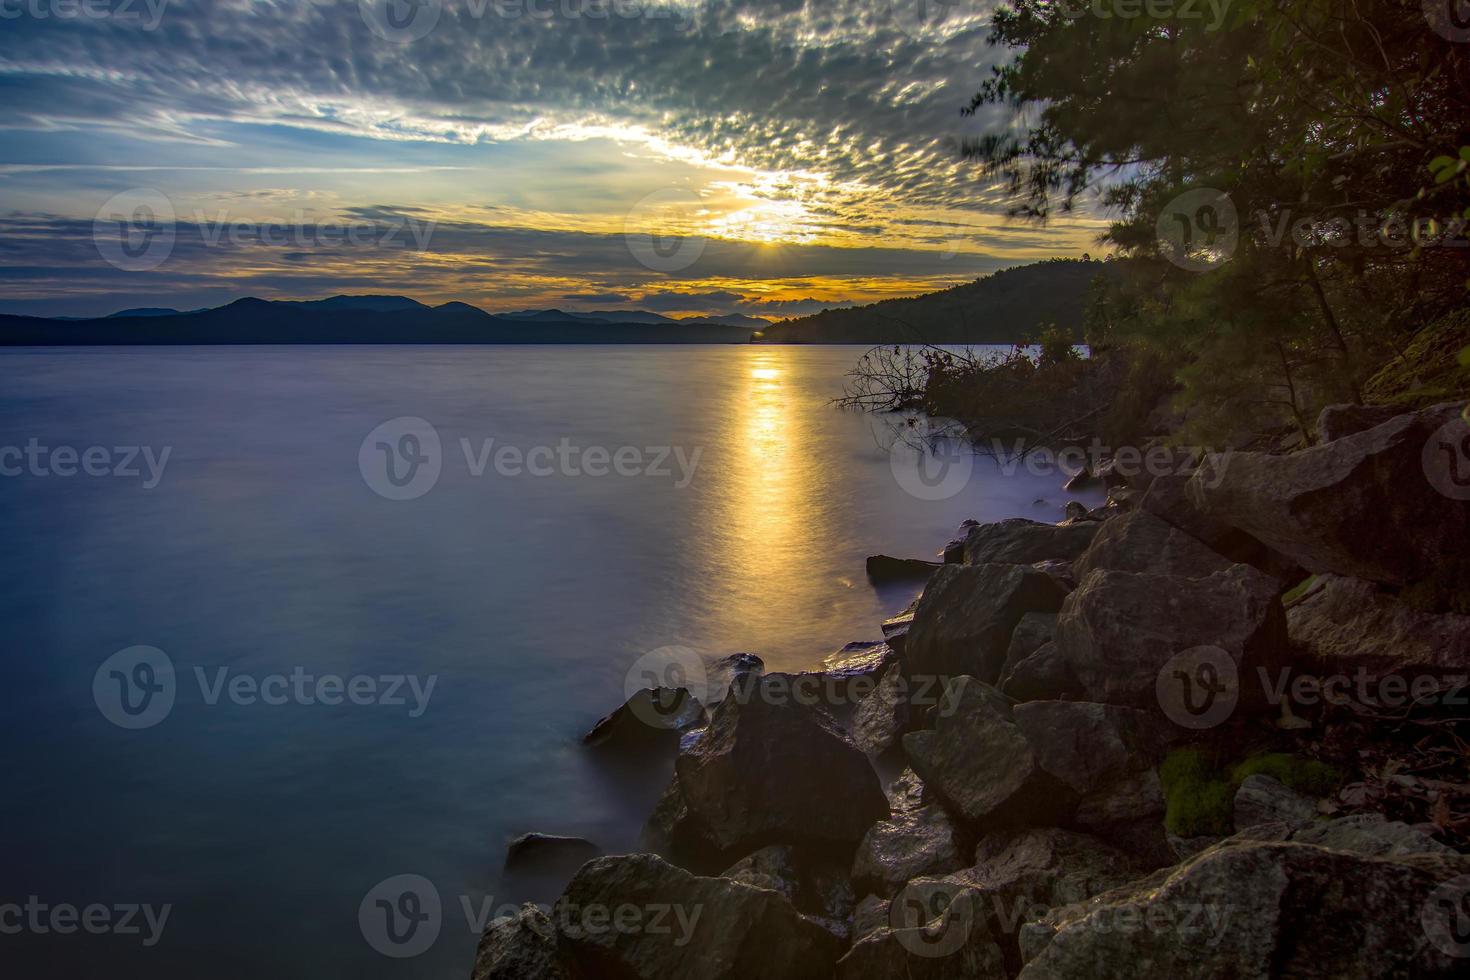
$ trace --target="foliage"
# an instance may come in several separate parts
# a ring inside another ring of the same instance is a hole
[[[1165,826],[1170,832],[1182,837],[1223,836],[1231,834],[1233,825],[1233,788],[1209,762],[1204,752],[1198,749],[1176,749],[1166,757],[1160,767],[1159,773],[1166,803]]]
[[[1055,0],[1009,0],[995,16],[991,41],[1016,52],[982,87],[967,111],[1000,106],[1016,117],[966,149],[1011,191],[1014,215],[1039,221],[1094,201],[1117,217],[1104,238],[1129,261],[1123,279],[1095,300],[1088,317],[1089,340],[1154,348],[1179,359],[1180,406],[1188,409],[1192,441],[1217,441],[1251,428],[1289,425],[1308,441],[1315,409],[1334,400],[1361,401],[1370,369],[1410,343],[1416,330],[1464,302],[1470,262],[1459,222],[1470,210],[1470,111],[1470,45],[1452,43],[1429,28],[1418,0],[1235,0],[1223,25],[1206,18],[1080,17]],[[1180,194],[1203,189],[1209,202],[1174,212]]]
[[[1334,793],[1343,782],[1343,774],[1336,768],[1326,763],[1285,753],[1275,752],[1254,755],[1233,767],[1231,771],[1232,784],[1236,787],[1251,775],[1265,775],[1275,779],[1294,791],[1313,797],[1322,797]]]
[[[1470,310],[1458,310],[1437,319],[1420,331],[1376,373],[1364,385],[1365,397],[1376,403],[1401,404],[1407,409],[1419,408],[1443,402],[1463,399],[1470,391],[1470,359],[1464,358],[1462,352],[1470,342]]]

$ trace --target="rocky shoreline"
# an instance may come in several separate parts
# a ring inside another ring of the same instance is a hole
[[[642,854],[597,857],[581,865],[550,912],[532,905],[489,924],[478,947],[473,980],[616,978],[820,978],[1453,977],[1470,971],[1470,745],[1470,616],[1461,610],[1470,529],[1470,432],[1463,403],[1406,413],[1335,406],[1322,414],[1322,444],[1290,453],[1181,454],[1170,449],[1167,473],[1109,463],[1092,476],[1108,485],[1108,504],[1055,525],[1020,519],[964,526],[940,564],[878,561],[878,573],[928,578],[911,609],[882,624],[884,642],[852,645],[817,673],[766,673],[757,657],[736,654],[701,691],[674,684],[638,693],[588,734],[589,748],[653,762],[675,751],[674,776],[646,825]],[[583,858],[585,841],[551,843]]]

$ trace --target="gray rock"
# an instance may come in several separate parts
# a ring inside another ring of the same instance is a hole
[[[1157,685],[1161,669],[1180,653],[1202,646],[1217,647],[1230,657],[1239,679],[1261,666],[1273,668],[1283,653],[1285,625],[1276,580],[1248,566],[1236,565],[1226,571],[1195,579],[1152,574],[1099,570],[1088,575],[1062,605],[1054,643],[1086,700],[1158,709]],[[1255,689],[1241,685],[1240,695]]]
[[[999,687],[1006,696],[1018,702],[1059,699],[1073,696],[1079,693],[1078,685],[1071,675],[1066,661],[1054,642],[1047,642],[1030,655],[1004,671]]]
[[[1449,497],[1435,486],[1456,478],[1457,441],[1436,452],[1441,429],[1461,417],[1463,403],[1402,415],[1374,427],[1291,455],[1277,456],[1255,453],[1214,454],[1207,456],[1188,487],[1191,497],[1205,514],[1248,533],[1313,572],[1327,572],[1402,586],[1424,578],[1445,562],[1463,554],[1463,542],[1470,537],[1470,502]]]
[[[933,716],[934,729],[911,732],[903,737],[904,750],[919,777],[957,814],[980,830],[1024,824],[1049,823],[1072,802],[1064,785],[1043,771],[1027,737],[1013,720],[1009,702],[1000,692],[972,677],[961,677],[950,681]]]
[[[1099,894],[1140,878],[1144,871],[1131,856],[1095,837],[1056,828],[1037,828],[986,835],[976,849],[974,866],[953,876],[956,880],[976,888],[983,899],[979,904],[997,916],[996,929],[1013,936],[1021,923],[1044,914],[1050,908],[1086,901]]]
[[[1021,948],[1029,960],[1019,976],[1024,980],[1088,977],[1136,980],[1144,963],[1147,975],[1222,980],[1277,977],[1311,978],[1448,977],[1463,975],[1464,963],[1430,942],[1422,925],[1434,914],[1430,896],[1440,885],[1470,871],[1470,857],[1422,854],[1394,859],[1370,858],[1298,843],[1236,841],[1216,846],[1160,879],[1107,893],[1086,904],[1055,909],[1027,932]]]
[[[968,928],[964,919],[950,923],[937,923],[933,926],[896,929],[886,927],[875,930],[856,943],[837,965],[838,980],[981,980],[994,980],[1007,976],[1003,954],[998,945],[982,932]],[[960,939],[956,948],[951,949],[950,934]]]
[[[1193,472],[1161,475],[1153,480],[1138,505],[1138,509],[1156,516],[1198,540],[1214,551],[1235,562],[1249,564],[1278,579],[1293,580],[1300,578],[1302,572],[1296,562],[1270,549],[1247,533],[1206,515],[1190,497],[1188,488]]]
[[[1376,857],[1395,857],[1413,854],[1455,854],[1454,849],[1436,840],[1423,831],[1402,822],[1389,821],[1381,814],[1360,814],[1341,818],[1296,831],[1292,836],[1292,841]]]
[[[1002,678],[1017,665],[1054,639],[1057,617],[1055,613],[1026,613],[1018,621],[1012,633],[1001,674]]]
[[[526,904],[515,915],[498,918],[489,924],[480,938],[472,971],[472,980],[571,980],[576,975],[559,950],[555,931],[551,919],[535,905]]]
[[[1470,615],[1421,613],[1368,582],[1334,575],[1321,575],[1306,594],[1287,611],[1288,634],[1293,644],[1326,672],[1357,676],[1360,669],[1373,676],[1401,675],[1407,678],[1446,679],[1465,676],[1470,664]]]
[[[1376,427],[1404,413],[1403,408],[1392,406],[1368,406],[1349,404],[1326,406],[1319,415],[1316,428],[1320,442],[1329,442]]]
[[[1051,577],[1025,565],[989,564],[977,566],[945,566],[933,577],[918,604],[903,654],[907,676],[945,679],[968,674],[991,684],[998,680],[1015,626],[1026,612],[1057,612],[1065,595]]]
[[[526,872],[569,873],[586,862],[602,854],[602,849],[591,841],[578,837],[553,835],[538,833],[528,833],[517,838],[508,845],[504,869],[509,872]]]
[[[866,895],[855,907],[851,929],[851,936],[854,944],[879,929],[889,927],[890,901],[875,895]]]
[[[1196,578],[1228,570],[1233,563],[1194,538],[1154,515],[1144,511],[1134,511],[1108,521],[1098,533],[1089,549],[1073,563],[1073,573],[1080,582],[1093,570],[1103,569]]]
[[[973,565],[996,564],[1015,564],[1028,565],[1047,560],[1072,561],[1087,549],[1098,529],[1093,523],[1067,526],[1043,523],[1020,518],[1015,518],[994,523],[978,525],[970,530],[965,543],[965,563]]]
[[[736,653],[721,658],[711,665],[708,672],[707,689],[711,709],[720,701],[727,697],[731,691],[764,673],[764,662],[759,656],[749,653]]]
[[[938,802],[925,802],[921,783],[912,771],[906,771],[889,792],[890,817],[873,825],[859,845],[852,866],[852,882],[858,893],[868,892],[890,899],[911,879],[927,875],[940,875],[960,869],[966,863],[956,843],[954,825]]]
[[[583,738],[584,743],[591,746],[619,750],[642,750],[658,742],[674,743],[681,732],[706,723],[705,707],[686,688],[661,688],[636,691],[622,706],[598,722]]]
[[[649,854],[597,858],[578,873],[551,913],[563,945],[571,950],[580,968],[593,977],[636,977],[648,980],[695,976],[706,980],[746,980],[751,977],[816,977],[830,975],[842,943],[821,925],[803,916],[779,893],[722,878],[696,876]],[[615,928],[614,911],[622,908],[637,910],[642,928]],[[653,915],[660,915],[655,929]]]
[[[1304,827],[1313,821],[1317,813],[1316,803],[1290,789],[1272,777],[1260,773],[1245,777],[1236,793],[1233,801],[1234,823],[1237,831],[1260,824],[1280,822],[1292,827]]]
[[[814,918],[844,941],[848,935],[848,921],[854,912],[854,898],[847,867],[827,854],[810,852],[787,845],[771,845],[751,853],[721,873],[720,877],[780,893],[800,912]]]
[[[916,597],[905,611],[893,617],[888,618],[880,625],[886,642],[897,654],[902,655],[904,651],[908,633],[912,627],[914,612],[921,597]]]
[[[910,688],[904,676],[901,664],[893,663],[886,668],[873,691],[859,701],[849,721],[849,730],[852,741],[863,751],[872,755],[881,755],[893,749],[910,726],[913,715],[910,699]]]
[[[713,854],[745,853],[769,843],[855,845],[874,822],[886,816],[889,808],[868,759],[820,708],[807,706],[791,695],[789,686],[776,684],[782,675],[768,675],[753,682],[745,693],[725,699],[714,711],[707,727],[685,735],[674,768],[691,836],[704,842]]]
[[[939,567],[941,563],[915,559],[903,559],[882,555],[876,555],[866,558],[866,574],[869,581],[878,584],[898,582],[926,582]]]

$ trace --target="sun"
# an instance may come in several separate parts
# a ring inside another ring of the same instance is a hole
[[[709,221],[708,234],[713,237],[769,245],[805,242],[815,237],[807,226],[808,216],[803,205],[796,201],[764,201],[753,206],[719,216]]]

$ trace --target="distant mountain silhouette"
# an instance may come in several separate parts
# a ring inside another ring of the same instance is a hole
[[[148,316],[165,316],[178,315],[181,311],[170,308],[135,308],[123,310],[110,314],[107,318],[143,317]],[[77,319],[72,316],[63,319]]]
[[[409,344],[632,344],[745,343],[752,334],[747,327],[665,320],[649,323],[601,321],[555,311],[540,311],[530,317],[494,316],[465,303],[448,303],[432,308],[402,296],[338,296],[316,301],[270,301],[248,297],[221,307],[186,313],[142,310],[126,311],[129,315],[84,319],[67,319],[0,315],[0,346],[82,345]]]
[[[917,297],[888,300],[866,306],[824,311],[815,315],[785,321],[764,329],[761,339],[768,342],[821,344],[826,343],[902,344],[923,343],[950,344],[1008,344],[1035,338],[1042,324],[1054,323],[1079,334],[1091,280],[1100,274],[1112,274],[1110,264],[1098,261],[1056,259],[1000,271],[977,281]]]
[[[767,319],[737,314],[728,314],[717,316],[696,316],[680,318],[678,322],[687,323],[706,323],[742,327],[752,330],[765,330],[772,326],[773,321]]]

